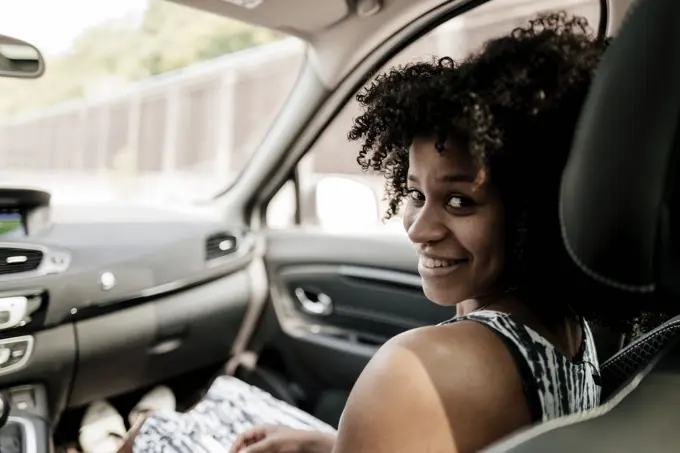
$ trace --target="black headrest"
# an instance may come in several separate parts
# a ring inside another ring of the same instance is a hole
[[[571,256],[580,268],[593,278],[609,286],[631,292],[650,293],[659,291],[680,294],[680,188],[677,183],[680,152],[680,17],[680,0],[639,0],[631,9],[618,34],[604,56],[585,105],[574,141],[571,155],[564,173],[561,189],[560,211],[564,241]]]

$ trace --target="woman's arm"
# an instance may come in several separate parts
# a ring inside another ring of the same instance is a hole
[[[530,423],[531,419],[518,371],[510,353],[497,335],[483,325],[469,321],[450,325],[416,329],[394,338],[385,344],[362,373],[351,394],[340,424],[337,441],[333,453],[410,453],[415,452],[448,453],[471,453]]]

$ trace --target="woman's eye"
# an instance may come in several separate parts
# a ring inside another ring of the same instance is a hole
[[[455,209],[467,208],[472,206],[474,204],[472,200],[466,197],[458,195],[454,195],[449,199],[448,206]]]
[[[415,189],[410,189],[408,192],[408,198],[413,201],[418,202],[423,202],[425,198],[423,194],[419,191]]]

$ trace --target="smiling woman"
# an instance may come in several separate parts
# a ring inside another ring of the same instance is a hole
[[[593,336],[584,317],[594,314],[583,299],[583,286],[574,286],[576,270],[563,248],[557,211],[560,179],[579,114],[596,68],[609,42],[595,38],[586,19],[561,12],[543,15],[503,37],[488,41],[479,52],[458,63],[447,57],[403,65],[380,75],[356,97],[362,108],[348,137],[361,143],[358,163],[385,176],[390,216],[403,210],[403,224],[419,256],[419,271],[427,298],[436,303],[456,307],[456,317],[438,326],[412,330],[389,341],[365,369],[352,392],[339,429],[336,452],[401,451],[473,452],[523,426],[591,409],[599,405],[598,366]],[[600,319],[619,320],[618,314],[598,313]],[[401,416],[398,408],[407,406],[412,418]]]
[[[404,208],[403,224],[421,259],[418,268],[427,297],[438,304],[456,306],[456,317],[439,325],[413,329],[386,342],[369,362],[353,388],[336,434],[329,425],[232,377],[218,377],[203,400],[187,413],[159,412],[144,420],[128,446],[137,453],[209,450],[254,453],[273,452],[374,453],[428,451],[473,453],[521,427],[594,408],[599,402],[598,363],[591,331],[581,312],[570,311],[570,293],[564,290],[566,254],[562,249],[556,209],[559,180],[577,118],[595,68],[608,43],[595,37],[584,18],[558,13],[541,16],[508,35],[489,41],[480,51],[456,64],[449,57],[399,66],[379,75],[356,98],[362,109],[348,137],[361,143],[358,163],[386,177],[390,215]],[[543,156],[550,141],[550,161],[535,173],[532,164]],[[558,270],[548,273],[545,258],[550,258]]]

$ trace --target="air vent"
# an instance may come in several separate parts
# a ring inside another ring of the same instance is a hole
[[[237,238],[234,236],[227,233],[219,233],[209,236],[206,242],[206,260],[208,261],[222,257],[232,253],[237,249]]]
[[[39,250],[15,248],[0,248],[0,275],[13,274],[34,271],[39,267],[43,258],[43,252]]]

